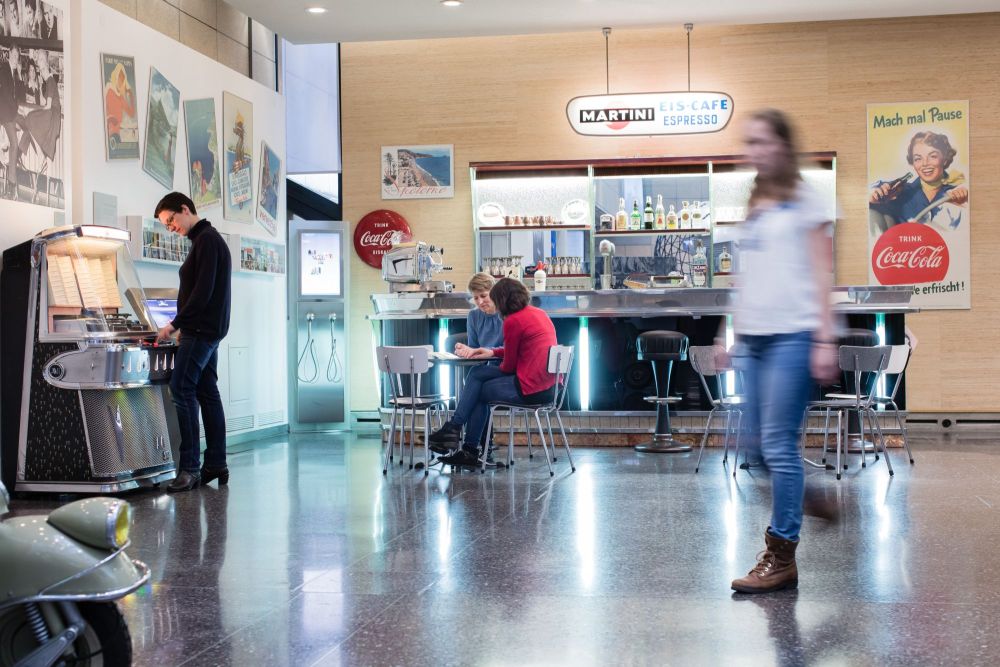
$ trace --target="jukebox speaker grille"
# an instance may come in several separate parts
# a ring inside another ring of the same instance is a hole
[[[85,424],[90,447],[90,455],[94,476],[99,477],[110,476],[160,465],[170,460],[170,448],[167,424],[159,387],[148,387],[114,390],[81,390]]]

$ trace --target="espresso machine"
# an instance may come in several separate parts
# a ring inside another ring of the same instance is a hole
[[[453,282],[435,279],[435,275],[443,271],[450,271],[452,267],[443,265],[443,249],[421,242],[407,242],[395,245],[382,256],[382,277],[389,285],[390,292],[451,292],[454,288]]]
[[[167,387],[174,361],[174,347],[153,345],[157,327],[128,250],[129,232],[109,227],[88,225],[51,228],[4,252],[0,289],[2,352],[0,356],[2,387],[0,470],[7,489],[31,492],[113,493],[167,481],[176,475],[170,442]]]

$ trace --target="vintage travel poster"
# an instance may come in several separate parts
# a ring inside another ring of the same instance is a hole
[[[0,198],[61,209],[65,208],[66,185],[65,181],[64,120],[67,63],[65,59],[63,36],[63,11],[49,2],[0,2],[0,129],[0,147],[4,169],[0,173]]]
[[[224,91],[223,98],[224,175],[223,182],[224,219],[251,224],[253,218],[252,171],[253,124],[252,103]]]
[[[180,92],[156,68],[151,68],[147,112],[147,124],[142,168],[146,172],[167,189],[173,189],[176,148],[180,107]]]
[[[110,159],[139,159],[139,125],[137,109],[135,66],[134,57],[106,54],[101,54],[102,78],[105,123],[106,157]]]
[[[215,100],[211,98],[184,101],[184,107],[188,154],[188,168],[190,183],[190,195],[198,209],[218,203],[221,198],[218,157],[218,138],[216,121]]]
[[[381,148],[381,159],[382,199],[447,198],[454,197],[453,178],[453,145],[436,145],[434,146],[390,146]]]
[[[277,236],[277,225],[278,203],[280,188],[281,161],[277,154],[268,146],[266,142],[262,141],[260,173],[256,213],[256,220],[273,236]]]
[[[971,305],[970,263],[971,197],[969,144],[969,101],[939,101],[889,104],[872,104],[867,107],[868,145],[870,277],[875,285],[914,285],[911,303],[925,309],[968,309]]]

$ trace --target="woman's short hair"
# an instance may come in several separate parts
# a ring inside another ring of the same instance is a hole
[[[915,134],[910,141],[907,153],[907,162],[912,165],[913,163],[913,154],[914,146],[918,143],[923,143],[936,149],[942,154],[944,170],[950,167],[957,152],[952,146],[946,135],[928,131],[923,131]]]
[[[530,304],[530,295],[526,287],[519,281],[509,278],[502,278],[490,289],[490,297],[501,316],[505,317],[520,311]]]
[[[469,280],[467,288],[469,293],[474,294],[480,292],[489,292],[495,284],[495,279],[489,274],[482,272],[480,272],[473,275]]]

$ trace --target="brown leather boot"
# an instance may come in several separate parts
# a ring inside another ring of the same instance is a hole
[[[758,561],[754,568],[745,577],[732,581],[731,586],[733,590],[742,593],[765,593],[797,587],[797,569],[794,556],[798,542],[782,539],[772,535],[766,531],[765,536],[766,550],[758,556]]]

